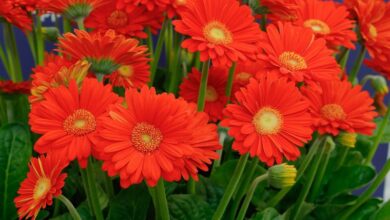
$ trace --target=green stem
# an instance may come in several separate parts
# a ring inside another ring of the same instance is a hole
[[[148,27],[147,26],[146,31],[148,35],[147,43],[149,51],[150,54],[152,59],[153,59],[154,48],[153,41],[153,36],[151,30],[151,29],[152,28]]]
[[[203,64],[202,70],[201,83],[199,89],[198,100],[197,104],[198,108],[199,113],[200,112],[204,111],[205,104],[205,100],[207,89],[208,77],[208,73],[210,64],[210,60],[209,60],[204,63]]]
[[[308,166],[311,162],[314,156],[317,151],[322,139],[322,137],[320,137],[315,140],[310,149],[304,160],[300,166],[297,173],[298,175],[296,181],[297,182],[301,179]],[[268,202],[268,206],[271,207],[275,207],[284,197],[291,189],[293,187],[289,187],[281,190]]]
[[[342,146],[341,148],[341,152],[338,154],[340,155],[338,160],[337,161],[335,166],[335,170],[339,169],[343,164],[345,160],[346,159],[349,152],[349,147]]]
[[[237,220],[243,220],[252,199],[255,191],[259,183],[265,180],[267,180],[268,176],[268,173],[266,173],[256,178],[252,183],[245,198],[238,215],[237,218]]]
[[[88,185],[88,187],[90,191],[90,200],[93,207],[93,209],[95,216],[97,220],[102,220],[104,219],[103,216],[99,201],[98,193],[97,188],[97,184],[93,167],[92,158],[91,160],[90,158],[89,163],[86,169],[86,173]]]
[[[384,134],[385,130],[386,127],[389,122],[390,116],[390,103],[389,103],[386,114],[385,115],[383,120],[380,125],[377,135],[375,137],[373,147],[371,148],[369,153],[366,159],[365,164],[369,164],[372,160],[375,155],[376,152],[382,138]]]
[[[114,189],[112,181],[110,177],[105,173],[103,174],[104,176],[104,184],[105,190],[108,195],[108,196],[110,199],[114,197],[115,193],[114,194]]]
[[[93,207],[91,199],[90,191],[87,177],[86,172],[84,169],[80,168],[80,172],[83,185],[85,194],[86,196],[89,209],[89,212],[92,216],[93,214]]]
[[[6,49],[8,56],[8,60],[10,68],[10,73],[11,71],[10,77],[14,82],[18,82],[23,80],[21,66],[20,61],[20,57],[18,52],[17,47],[14,31],[12,25],[8,23],[6,23],[4,32],[6,36],[5,37],[5,43]]]
[[[33,58],[35,65],[39,64],[38,63],[37,52],[35,43],[34,36],[35,33],[33,32],[29,32],[27,33],[26,34],[26,35],[28,42]]]
[[[321,166],[318,169],[316,173],[317,173],[311,192],[309,199],[310,202],[314,201],[317,197],[319,193],[321,188],[324,175],[328,166],[328,165],[332,150],[335,148],[335,144],[330,136],[329,138],[327,138],[325,143],[323,147],[325,148],[325,156],[324,154],[321,160],[323,160],[320,162]]]
[[[196,183],[195,181],[191,176],[189,180],[187,183],[187,192],[190,194],[195,195],[196,193]]]
[[[229,71],[228,79],[226,87],[225,94],[228,100],[228,102],[229,102],[231,95],[233,85],[234,77],[234,73],[236,68],[236,64],[235,61]]]
[[[368,189],[362,194],[358,197],[353,206],[348,208],[341,217],[340,220],[345,220],[355,211],[363,204],[369,200],[380,185],[386,176],[390,169],[390,160],[387,160],[387,161],[384,166],[375,179]]]
[[[148,187],[148,189],[150,196],[151,196],[154,207],[155,213],[155,219],[159,219],[160,217],[158,206],[158,202],[156,196],[156,192],[155,188]]]
[[[81,220],[81,218],[79,214],[73,205],[65,196],[61,195],[60,195],[56,198],[59,200],[66,206],[70,214],[74,220]]]
[[[85,30],[84,22],[84,18],[82,17],[76,19],[75,20],[77,24],[79,29],[81,30]]]
[[[153,58],[151,62],[151,70],[150,81],[149,86],[153,86],[158,65],[162,50],[165,37],[165,32],[167,28],[168,19],[165,19],[157,41],[157,44],[155,50],[155,54],[154,52]]]
[[[323,145],[322,147],[318,152],[316,160],[314,160],[310,170],[308,174],[307,175],[306,180],[307,180],[303,186],[303,189],[301,189],[299,196],[297,200],[295,208],[292,214],[292,218],[290,218],[294,220],[297,219],[300,215],[303,204],[304,203],[315,178],[318,168],[323,156],[326,149]]]
[[[181,56],[181,49],[180,45],[176,45],[175,44],[174,49],[176,55],[173,57],[173,61],[172,63],[169,67],[169,73],[171,77],[169,82],[168,91],[168,92],[175,93],[177,92],[178,84],[179,80],[181,76],[181,72],[179,71],[180,63],[179,61]]]
[[[241,155],[241,156],[235,169],[222,198],[217,208],[217,209],[212,218],[214,220],[218,220],[222,219],[223,216],[225,211],[236,188],[239,182],[246,165],[249,155],[250,154],[244,154],[246,155]]]
[[[167,200],[165,190],[164,183],[163,179],[160,179],[155,189],[156,202],[158,203],[156,208],[159,209],[158,212],[160,215],[162,220],[169,220],[170,218]]]
[[[340,66],[341,66],[342,70],[345,70],[347,62],[349,58],[350,53],[350,49],[346,49],[345,47],[345,52],[343,53],[339,62]]]
[[[352,84],[356,84],[355,83],[357,76],[358,73],[360,69],[362,64],[365,57],[366,51],[366,49],[364,45],[362,45],[361,49],[356,62],[355,63],[352,69],[348,78],[348,79]]]
[[[43,64],[44,58],[45,47],[44,44],[44,40],[42,32],[42,24],[39,14],[36,19],[36,30],[35,28],[36,34],[36,43],[37,47],[36,49],[37,57],[37,61],[39,65]]]
[[[200,53],[199,52],[195,52],[197,53],[194,53],[194,64],[193,66],[197,69],[199,70],[201,67],[200,57]]]
[[[72,27],[71,23],[67,18],[63,17],[63,33],[73,32],[72,31]]]

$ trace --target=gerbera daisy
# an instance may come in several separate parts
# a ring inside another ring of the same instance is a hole
[[[262,62],[256,61],[258,62],[253,62],[239,63],[237,64],[234,75],[232,93],[234,99],[234,93],[240,90],[240,88],[246,86],[249,82],[251,78],[255,78],[262,69],[264,64]]]
[[[116,34],[114,30],[109,30],[105,32],[89,33],[85,31],[76,30],[75,34],[69,33],[65,34],[64,37],[59,39],[59,50],[65,54],[71,56],[72,60],[86,60],[91,63],[91,71],[96,74],[110,74],[121,68],[129,70],[129,72],[121,76],[127,77],[126,75],[135,79],[133,74],[139,74],[135,68],[135,62],[137,62],[137,66],[147,66],[149,60],[145,58],[148,56],[147,51],[147,47],[138,45],[138,41],[131,38],[125,38],[125,36]],[[141,71],[142,75],[145,73]]]
[[[321,134],[329,133],[335,136],[339,134],[340,131],[344,131],[352,133],[359,133],[367,135],[371,135],[376,126],[373,120],[377,114],[373,105],[373,100],[367,91],[361,91],[361,86],[358,85],[353,87],[348,81],[334,81],[330,82],[323,82],[320,84],[322,89],[320,91],[316,89],[306,88],[302,88],[303,93],[311,103],[309,109],[314,120],[313,127]]]
[[[349,19],[350,14],[345,6],[332,1],[310,0],[302,0],[299,5],[297,17],[296,21],[294,23],[297,25],[306,27],[311,29],[315,34],[317,38],[322,38],[326,40],[329,47],[335,49],[340,46],[345,46],[343,47],[354,49],[355,47],[353,42],[357,40],[356,34],[353,30],[354,24],[353,20]]]
[[[96,8],[104,4],[105,0],[41,0],[38,6],[41,10],[57,13],[63,14],[64,15],[69,19],[78,19],[87,17],[90,13],[92,11]]]
[[[110,107],[108,117],[103,118],[103,128],[100,133],[101,141],[96,149],[100,152],[99,157],[104,161],[103,168],[111,176],[119,174],[121,186],[125,187],[139,183],[144,180],[151,186],[155,186],[160,178],[171,181],[176,180],[182,176],[188,176],[188,168],[192,175],[197,168],[204,168],[203,164],[208,163],[216,157],[213,151],[220,148],[216,134],[216,125],[207,126],[208,117],[203,113],[196,113],[195,105],[191,105],[181,99],[176,99],[171,93],[156,94],[155,88],[149,89],[145,86],[139,92],[135,89],[128,90],[125,95],[126,107],[120,104]],[[202,129],[207,130],[207,133],[200,132],[193,132]]]
[[[227,102],[227,98],[225,95],[226,86],[227,78],[227,69],[225,68],[211,67],[209,73],[207,88],[205,99],[205,107],[204,111],[210,116],[210,120],[215,122],[222,119],[222,111],[225,106]],[[199,89],[201,82],[201,73],[197,69],[193,68],[191,73],[189,73],[187,78],[183,80],[182,84],[180,86],[180,91],[179,95],[189,102],[197,103],[198,99]]]
[[[373,69],[378,72],[384,76],[389,80],[390,80],[390,67],[389,63],[390,59],[390,52],[389,50],[389,54],[385,54],[381,56],[386,56],[386,58],[384,59],[378,59],[374,58],[369,60],[365,60],[365,64],[369,67]],[[387,60],[385,61],[382,60]]]
[[[261,42],[261,46],[264,50],[264,55],[262,58],[266,65],[265,68],[272,73],[282,77],[286,77],[296,82],[303,82],[310,83],[314,81],[332,80],[337,79],[338,75],[341,71],[336,61],[332,55],[332,51],[326,47],[326,42],[322,39],[314,39],[314,36],[311,30],[303,27],[296,27],[289,23],[279,23],[276,25],[270,24],[267,29],[264,42]]]
[[[44,95],[44,100],[32,106],[29,123],[30,123],[32,131],[42,135],[35,144],[34,149],[39,153],[44,153],[55,154],[70,160],[78,159],[81,167],[86,167],[87,163],[87,158],[90,156],[92,147],[97,144],[97,132],[100,126],[101,119],[106,112],[107,106],[116,103],[120,100],[116,94],[111,91],[112,89],[110,85],[105,86],[94,79],[85,78],[79,90],[75,80],[70,81],[68,88],[64,86],[49,89]]]
[[[175,15],[180,14],[178,13],[182,10],[186,10],[184,9],[189,5],[192,0],[170,0],[170,2],[167,6],[167,14],[169,18],[173,18]]]
[[[0,93],[15,94],[30,94],[31,82],[32,81],[14,82],[10,80],[0,80]]]
[[[257,80],[252,79],[248,85],[235,94],[238,104],[229,104],[224,111],[225,119],[222,120],[221,125],[229,127],[229,135],[235,138],[232,148],[242,154],[249,152],[252,157],[256,156],[270,167],[275,163],[282,163],[284,157],[288,160],[294,160],[298,158],[300,154],[298,147],[302,147],[307,141],[311,139],[312,129],[311,130],[312,120],[308,111],[309,104],[303,97],[298,89],[293,82],[289,82],[285,79],[281,79],[273,76],[264,76]]]
[[[146,8],[142,6],[129,8],[130,9],[117,9],[116,7],[117,1],[107,1],[107,3],[103,5],[92,12],[88,17],[85,22],[85,26],[88,28],[92,28],[96,31],[105,31],[109,29],[112,29],[119,33],[130,37],[147,38],[148,36],[144,31],[146,27],[150,27],[153,32],[157,34],[157,30],[161,28],[161,26],[163,19],[163,14],[159,13],[149,12]]]
[[[29,167],[29,172],[26,179],[22,182],[18,191],[19,196],[14,199],[15,204],[18,209],[18,214],[20,219],[25,218],[25,219],[30,218],[35,219],[42,208],[46,208],[47,205],[52,205],[53,201],[53,197],[56,197],[62,194],[61,190],[65,183],[64,181],[68,174],[61,173],[63,169],[67,166],[67,163],[58,158],[41,156],[38,158],[32,158]]]
[[[118,0],[117,7],[120,8],[131,8],[140,6],[145,6],[149,11],[153,11],[157,10],[160,11],[164,11],[167,6],[170,2],[170,0]]]
[[[297,15],[298,3],[301,0],[261,0],[259,1],[261,5],[267,7],[269,11],[269,14],[267,14],[267,19],[269,19],[273,21],[293,21],[297,19]]]
[[[191,38],[182,41],[182,47],[187,49],[191,52],[200,52],[200,61],[206,61],[210,58],[215,66],[231,66],[233,62],[251,60],[255,60],[256,55],[259,51],[256,45],[261,39],[261,32],[259,26],[255,21],[250,8],[245,5],[240,5],[238,1],[234,0],[194,0],[187,10],[183,10],[180,14],[181,19],[173,21],[176,31]]]
[[[364,44],[368,51],[371,57],[385,61],[389,62],[390,60],[386,60],[388,57],[381,55],[384,53],[388,53],[390,50],[390,3],[386,3],[383,1],[377,1],[372,0],[368,1],[355,1],[354,9],[357,15],[361,34],[364,40]]]
[[[3,19],[12,24],[25,31],[28,30],[29,32],[32,28],[32,20],[30,16],[28,15],[26,11],[19,7],[14,6],[12,1],[8,0],[3,0],[0,5],[0,23],[2,19]]]

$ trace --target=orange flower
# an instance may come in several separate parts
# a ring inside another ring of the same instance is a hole
[[[46,11],[63,14],[69,19],[75,19],[84,18],[88,16],[91,11],[105,3],[105,0],[42,0],[38,3],[38,7],[43,10]]]
[[[119,33],[130,37],[147,38],[148,36],[144,31],[146,27],[150,27],[153,33],[157,33],[157,30],[161,28],[161,26],[163,19],[162,13],[156,13],[148,11],[145,7],[141,6],[121,9],[116,8],[116,1],[107,1],[107,3],[99,7],[90,14],[86,20],[85,24],[87,28],[91,28],[97,31],[105,31],[109,29],[112,29]]]
[[[267,77],[260,77],[259,81],[252,79],[248,85],[235,94],[238,104],[229,104],[224,111],[225,118],[220,125],[229,127],[229,135],[235,138],[232,148],[238,151],[241,155],[249,152],[252,157],[256,156],[270,167],[275,163],[282,163],[284,156],[288,160],[296,160],[300,154],[298,147],[302,147],[307,141],[311,139],[312,130],[311,128],[312,120],[308,111],[309,103],[304,100],[300,92],[293,82],[288,82],[284,79],[269,76]]]
[[[182,10],[186,10],[184,9],[189,5],[192,0],[170,0],[170,2],[167,6],[167,14],[169,18],[173,18],[175,15],[180,14],[178,13]]]
[[[14,82],[10,80],[0,80],[0,93],[15,94],[30,94],[31,82],[29,81],[18,82]]]
[[[122,67],[130,70],[135,68],[132,66],[135,60],[142,61],[142,65],[147,65],[148,59],[145,58],[147,49],[145,46],[139,46],[137,40],[130,38],[126,38],[122,35],[118,35],[112,29],[105,32],[89,33],[85,31],[76,30],[75,34],[69,33],[65,34],[62,38],[59,39],[59,50],[65,54],[71,56],[72,60],[86,60],[91,63],[91,71],[96,74],[110,74]],[[125,73],[129,75],[133,76],[131,73]]]
[[[390,58],[390,52],[389,50],[389,54],[385,54],[381,56],[386,56],[386,58],[384,59],[378,59],[374,58],[369,60],[365,60],[365,64],[369,67],[373,69],[378,72],[384,76],[389,80],[390,80],[390,68],[389,64]],[[385,60],[387,61],[384,61]]]
[[[215,122],[222,119],[222,111],[225,106],[227,102],[227,98],[225,95],[226,86],[227,78],[227,69],[215,67],[211,67],[209,73],[206,96],[205,99],[205,107],[204,111],[210,116],[211,121]],[[191,102],[197,103],[198,100],[199,88],[201,81],[201,73],[197,69],[193,68],[191,73],[189,73],[187,78],[183,80],[182,84],[180,86],[180,96],[184,98],[186,101]]]
[[[348,81],[333,81],[331,82],[325,82],[321,83],[321,90],[309,88],[303,88],[302,91],[311,103],[310,107],[310,111],[314,120],[313,127],[321,134],[329,133],[335,136],[339,134],[340,131],[344,131],[352,133],[359,133],[367,135],[371,135],[376,126],[373,120],[377,114],[374,110],[373,101],[367,91],[361,91],[361,86],[358,85],[353,87]]]
[[[361,34],[364,40],[364,44],[366,47],[371,57],[385,61],[390,62],[386,59],[390,57],[381,55],[384,53],[390,54],[390,3],[386,3],[383,1],[370,0],[368,1],[355,1],[354,9],[357,15]]]
[[[256,60],[256,55],[259,51],[256,45],[261,39],[261,32],[259,26],[254,20],[249,7],[244,5],[240,6],[238,1],[234,0],[194,0],[187,10],[183,10],[180,14],[181,19],[173,21],[176,31],[191,38],[182,41],[182,47],[187,49],[191,52],[200,52],[200,57],[201,61],[205,61],[211,59],[215,66],[231,66],[233,62],[239,61]]]
[[[12,1],[10,0],[3,0],[0,5],[0,21],[3,19],[12,24],[25,31],[28,30],[29,32],[32,28],[32,21],[31,17],[27,14],[27,12],[20,7],[18,7],[14,6]]]
[[[110,85],[104,86],[95,79],[86,78],[83,82],[80,91],[75,80],[70,81],[68,88],[64,86],[49,89],[44,95],[45,100],[33,105],[30,114],[30,123],[32,131],[42,135],[35,144],[34,149],[39,153],[46,153],[58,155],[69,160],[73,160],[77,157],[81,166],[86,168],[87,162],[87,158],[90,156],[92,148],[97,144],[97,132],[100,126],[101,120],[106,111],[107,106],[116,103],[120,100],[117,95],[112,92]]]
[[[298,9],[298,18],[294,23],[297,25],[303,26],[311,29],[315,33],[317,38],[322,38],[326,40],[329,47],[335,49],[339,46],[345,46],[343,47],[354,49],[355,47],[353,42],[357,40],[356,34],[353,30],[354,24],[353,20],[349,20],[349,13],[347,9],[344,5],[340,5],[332,1],[310,0],[304,0],[300,2],[300,6]]]
[[[38,158],[32,158],[29,167],[29,172],[26,179],[22,182],[18,191],[19,196],[14,199],[15,204],[18,209],[18,214],[20,218],[29,218],[36,219],[37,216],[41,208],[46,208],[47,205],[52,205],[53,201],[53,197],[56,197],[62,194],[61,190],[65,183],[64,181],[68,174],[61,173],[63,169],[67,166],[67,163],[52,157],[41,156]]]
[[[293,21],[297,19],[297,16],[298,4],[300,0],[261,0],[260,3],[263,6],[267,7],[270,13],[271,14],[267,14],[267,19],[269,19],[273,21]]]
[[[118,0],[117,6],[119,7],[117,8],[129,8],[141,6],[145,6],[149,11],[153,11],[157,10],[160,11],[164,11],[167,6],[168,5],[170,0]]]
[[[188,179],[188,174],[196,178],[198,168],[207,170],[206,164],[210,164],[212,159],[219,158],[215,151],[220,148],[216,131],[217,127],[213,124],[207,125],[208,118],[205,113],[197,113],[194,105],[189,104],[181,99],[175,99],[171,93],[156,94],[155,88],[149,89],[145,86],[139,92],[135,89],[128,90],[125,95],[126,107],[120,104],[110,107],[108,116],[103,119],[103,128],[100,132],[101,141],[97,149],[99,153],[99,158],[103,160],[103,168],[111,176],[119,174],[121,186],[125,187],[139,183],[144,180],[151,186],[155,186],[160,178],[170,181],[178,181],[181,176]]]
[[[261,43],[265,53],[262,59],[266,64],[265,68],[269,71],[281,77],[286,77],[293,81],[310,83],[314,81],[332,80],[337,79],[338,75],[341,71],[336,61],[332,55],[332,51],[326,47],[326,42],[322,39],[313,39],[314,36],[311,30],[301,27],[296,27],[288,23],[278,23],[277,26],[272,24],[267,27],[267,31],[265,34],[265,41]]]
[[[238,63],[235,71],[234,76],[232,92],[233,98],[236,96],[234,96],[235,92],[236,92],[240,90],[240,88],[246,86],[249,82],[251,78],[254,78],[260,74],[258,74],[263,68],[264,63],[257,61],[259,62],[256,62]]]

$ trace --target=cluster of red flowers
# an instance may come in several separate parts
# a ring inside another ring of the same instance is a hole
[[[332,1],[310,0],[292,0],[260,1],[270,12],[269,18],[272,22],[262,31],[249,6],[240,4],[237,0],[43,0],[40,4],[40,10],[61,13],[71,19],[81,21],[92,31],[76,30],[59,38],[57,51],[64,55],[47,55],[44,64],[34,69],[30,100],[32,108],[29,121],[32,131],[42,135],[35,144],[34,151],[49,156],[31,160],[29,178],[22,184],[19,197],[15,199],[21,217],[36,217],[39,208],[51,203],[52,197],[59,194],[65,177],[61,172],[68,162],[77,159],[81,167],[86,168],[90,155],[103,162],[103,168],[110,176],[119,175],[121,187],[125,187],[145,181],[151,186],[156,185],[160,178],[170,181],[197,179],[198,170],[206,171],[213,160],[218,158],[216,151],[220,149],[216,123],[229,128],[228,134],[235,138],[232,148],[242,154],[248,153],[270,166],[288,160],[296,160],[300,155],[299,149],[311,140],[313,132],[337,136],[341,131],[371,135],[375,127],[373,120],[377,115],[369,94],[341,78],[341,69],[333,55],[342,47],[352,49],[357,38],[353,29],[354,23],[347,7]],[[186,37],[180,46],[192,53],[198,52],[205,66],[211,62],[205,97],[205,112],[197,112],[195,104],[198,100],[202,75],[196,67],[184,78],[180,87],[179,98],[167,93],[157,93],[155,88],[148,88],[150,73],[148,48],[135,38],[148,38],[147,32],[156,33],[162,26],[164,19],[173,19],[172,24],[176,32]],[[385,74],[390,72],[384,63],[390,60],[389,16],[390,4],[357,0],[350,3],[355,11],[364,42],[373,60],[367,63]],[[125,94],[122,98],[113,92],[113,87],[125,87]],[[51,161],[53,155],[60,157],[65,163]],[[7,18],[4,7],[0,5],[0,16]],[[232,81],[229,86],[229,67],[233,72]],[[24,8],[30,7],[27,1],[19,1]],[[233,95],[226,91],[230,85]],[[371,12],[380,9],[380,13]]]

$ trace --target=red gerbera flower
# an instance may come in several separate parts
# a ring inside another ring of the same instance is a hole
[[[267,18],[273,21],[293,21],[297,19],[297,13],[299,0],[259,0],[260,4],[267,7],[270,13],[268,15],[267,13]]]
[[[149,11],[156,11],[154,10],[164,11],[167,6],[170,2],[170,0],[118,0],[117,6],[119,7],[117,8],[130,8],[137,7],[141,5],[145,6]]]
[[[311,139],[312,130],[311,128],[312,120],[308,111],[309,103],[304,100],[300,92],[293,82],[288,82],[284,79],[267,77],[261,77],[259,81],[252,79],[248,85],[235,94],[238,104],[229,104],[223,112],[227,119],[222,120],[221,125],[229,127],[229,135],[235,138],[232,148],[242,154],[249,152],[252,157],[257,156],[269,166],[273,165],[276,159],[276,163],[281,163],[284,157],[289,160],[294,160],[298,158],[300,154],[298,147],[302,147],[307,141]]]
[[[335,136],[339,134],[340,131],[346,131],[352,133],[359,133],[367,135],[371,135],[376,126],[373,120],[377,114],[374,110],[373,101],[367,91],[361,91],[361,86],[358,85],[353,87],[348,81],[334,81],[330,82],[321,82],[322,92],[316,89],[306,88],[301,89],[310,102],[310,111],[314,120],[313,127],[321,134],[328,133]]]
[[[300,2],[300,6],[298,9],[298,16],[295,24],[309,28],[315,33],[317,38],[322,38],[326,40],[329,47],[331,48],[335,48],[339,46],[344,46],[344,47],[353,49],[356,47],[353,43],[357,38],[355,33],[353,30],[354,24],[353,20],[349,20],[349,13],[346,7],[337,3],[332,1],[310,0],[304,0]]]
[[[113,29],[117,32],[126,36],[132,37],[147,38],[148,36],[144,31],[146,27],[150,27],[153,33],[157,33],[157,30],[161,28],[161,26],[163,19],[163,13],[156,13],[148,11],[145,7],[141,6],[137,7],[133,7],[126,9],[117,9],[116,7],[117,1],[107,1],[107,3],[98,8],[91,13],[86,20],[85,24],[87,28],[91,28],[97,31],[105,31],[109,29]]]
[[[29,167],[29,172],[26,179],[22,182],[18,191],[19,196],[14,199],[15,204],[18,209],[18,214],[20,218],[31,218],[34,220],[37,216],[41,208],[46,208],[47,205],[52,205],[53,201],[53,197],[56,197],[62,194],[61,190],[65,183],[64,181],[68,174],[61,173],[63,169],[67,166],[67,163],[58,158],[41,156],[38,158],[32,158]]]
[[[111,176],[119,174],[122,187],[127,187],[140,182],[145,179],[149,186],[155,186],[161,177],[168,181],[179,180],[180,176],[196,175],[195,171],[199,168],[204,169],[205,164],[211,163],[211,159],[218,158],[214,151],[220,147],[216,133],[217,126],[213,125],[207,125],[208,118],[205,113],[196,113],[195,105],[191,105],[181,99],[175,99],[173,95],[165,93],[157,95],[155,89],[148,89],[145,85],[140,92],[134,89],[127,90],[125,95],[126,107],[120,104],[110,107],[109,114],[103,121],[103,128],[100,133],[102,140],[98,146],[99,156],[104,162],[102,167]],[[194,131],[205,129],[207,133]]]
[[[378,72],[384,76],[389,80],[390,80],[390,67],[389,63],[390,59],[390,52],[389,50],[389,54],[385,54],[381,56],[386,56],[386,58],[384,59],[378,59],[374,58],[369,60],[365,60],[365,64],[369,67],[373,69]],[[387,61],[384,61],[385,60]]]
[[[71,19],[75,19],[84,18],[88,16],[91,11],[105,3],[105,0],[41,0],[38,5],[39,8],[45,11],[46,11],[63,14],[68,18]]]
[[[240,90],[240,88],[246,86],[249,82],[251,78],[255,78],[258,74],[263,68],[264,63],[257,61],[259,62],[254,62],[238,63],[234,74],[234,78],[232,91],[232,95],[236,94],[234,93]]]
[[[244,5],[240,6],[238,1],[234,0],[194,0],[192,6],[188,6],[187,10],[183,10],[180,14],[181,19],[173,21],[176,31],[191,37],[182,42],[182,47],[187,49],[191,52],[199,51],[201,61],[205,61],[211,59],[215,66],[231,66],[233,62],[251,60],[255,60],[259,48],[255,45],[261,40],[261,32],[259,26],[255,21],[250,8]]]
[[[17,94],[30,94],[31,82],[29,81],[18,82],[14,82],[10,80],[0,80],[0,93]]]
[[[65,54],[71,56],[72,60],[86,60],[91,63],[91,71],[96,74],[110,74],[121,68],[129,70],[135,70],[135,63],[138,65],[147,66],[149,59],[145,58],[148,56],[147,51],[147,47],[138,45],[138,41],[131,38],[126,38],[122,35],[118,35],[112,30],[108,30],[107,32],[89,33],[85,31],[76,30],[75,34],[69,33],[65,34],[64,37],[59,39],[59,50]],[[122,75],[126,77],[126,74],[134,79],[133,75],[139,74],[137,72],[129,73]],[[144,71],[140,73],[144,76]]]
[[[16,7],[11,0],[3,0],[0,5],[0,21],[2,18],[4,19],[8,22],[12,24],[25,31],[26,30],[31,30],[32,28],[32,21],[31,17],[27,14],[27,12],[20,7]]]
[[[170,2],[167,6],[167,13],[169,18],[173,18],[175,15],[180,14],[178,13],[182,10],[186,10],[184,9],[189,5],[192,0],[170,0]]]
[[[222,119],[222,111],[225,106],[227,102],[227,98],[225,95],[226,86],[227,78],[227,69],[215,67],[211,67],[209,73],[206,95],[205,100],[205,107],[204,111],[210,116],[210,120],[215,122]],[[182,84],[180,86],[180,96],[184,98],[186,101],[191,102],[197,103],[198,100],[199,88],[201,81],[201,73],[197,69],[193,68],[191,73],[189,73],[187,78],[183,80]]]
[[[69,160],[73,160],[77,157],[81,166],[84,167],[87,165],[87,158],[90,156],[92,148],[97,142],[97,132],[100,126],[101,120],[106,111],[107,106],[119,102],[120,100],[117,95],[113,93],[110,85],[105,86],[94,79],[85,78],[79,91],[76,81],[72,80],[69,84],[69,88],[62,86],[56,88],[52,88],[44,94],[44,100],[32,106],[29,123],[33,132],[44,135],[35,143],[34,149],[40,153],[46,153],[58,155]]]
[[[272,24],[267,27],[267,31],[265,34],[265,41],[261,42],[265,55],[263,59],[266,64],[265,68],[275,74],[280,76],[287,77],[296,82],[303,82],[310,83],[314,81],[332,80],[337,79],[338,75],[341,71],[336,61],[332,55],[332,51],[326,47],[326,42],[322,39],[315,39],[312,31],[306,28],[293,26],[289,23],[278,23],[278,26]]]

